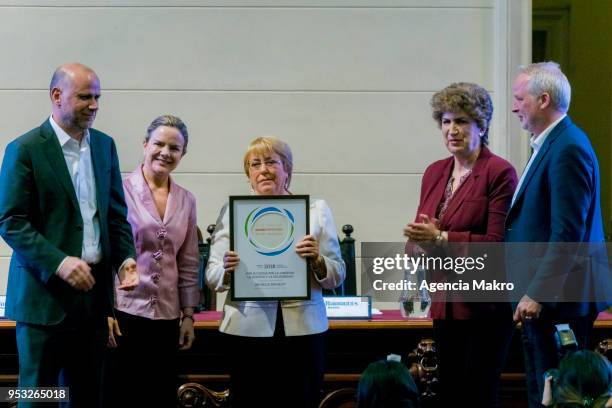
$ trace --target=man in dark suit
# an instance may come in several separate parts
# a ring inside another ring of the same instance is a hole
[[[587,136],[566,115],[570,102],[571,90],[569,82],[556,63],[546,62],[522,67],[513,85],[514,104],[512,109],[525,129],[531,133],[532,155],[518,184],[506,222],[507,262],[508,277],[519,291],[513,320],[522,322],[522,335],[525,357],[529,403],[529,407],[540,407],[544,383],[543,375],[546,370],[558,366],[558,354],[554,336],[556,324],[568,323],[573,330],[580,346],[585,347],[597,313],[607,305],[594,295],[598,286],[609,286],[609,282],[592,280],[577,251],[589,247],[603,246],[604,238],[600,205],[599,169],[597,158]],[[606,273],[599,278],[610,279]]]
[[[127,220],[117,153],[113,140],[103,133],[90,128],[96,116],[100,94],[99,79],[93,70],[81,64],[72,63],[60,66],[53,75],[50,87],[52,114],[43,124],[11,142],[6,148],[0,176],[0,234],[13,249],[9,272],[5,315],[17,321],[16,332],[20,368],[19,387],[68,386],[70,395],[69,407],[94,407],[99,405],[103,353],[108,336],[107,316],[113,311],[113,271],[119,271],[122,289],[134,289],[139,280],[134,259],[135,253],[130,226]],[[36,406],[36,403],[20,403],[20,406]]]

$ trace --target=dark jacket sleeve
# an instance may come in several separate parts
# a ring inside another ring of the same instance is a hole
[[[118,270],[122,263],[128,258],[136,259],[133,237],[130,225],[127,220],[127,206],[125,201],[122,180],[119,167],[119,161],[114,141],[111,140],[111,159],[110,190],[108,220],[111,249],[111,262],[115,270]]]
[[[7,145],[0,175],[0,234],[11,248],[19,255],[19,260],[23,263],[43,282],[47,282],[67,255],[57,247],[47,240],[32,224],[33,216],[31,207],[37,200],[31,159],[26,145],[22,145],[18,140]]]

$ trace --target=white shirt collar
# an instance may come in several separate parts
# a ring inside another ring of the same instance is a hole
[[[65,132],[55,121],[51,114],[49,121],[59,141],[60,145],[62,147],[71,140],[73,140],[78,143],[78,142]],[[84,133],[84,140],[88,146],[89,144],[89,131],[87,128]]]
[[[562,116],[552,123],[542,132],[536,136],[532,135],[530,139],[530,144],[535,153],[539,150],[544,143],[546,138],[551,132],[555,126],[563,120],[568,114],[563,114]]]

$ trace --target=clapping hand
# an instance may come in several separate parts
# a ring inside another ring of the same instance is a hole
[[[404,235],[411,241],[418,243],[422,243],[433,242],[438,234],[440,233],[439,226],[439,220],[435,218],[431,218],[426,214],[418,214],[422,222],[415,223],[415,222],[407,224],[404,230]]]

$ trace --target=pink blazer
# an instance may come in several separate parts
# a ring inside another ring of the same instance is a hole
[[[137,266],[140,276],[140,282],[135,290],[128,292],[116,290],[116,308],[127,313],[152,319],[175,319],[179,317],[181,308],[197,306],[199,299],[198,274],[199,266],[199,257],[197,237],[196,204],[194,196],[170,179],[170,190],[163,221],[159,215],[150,190],[139,167],[122,181],[128,210],[128,221],[132,228],[137,257]]]

